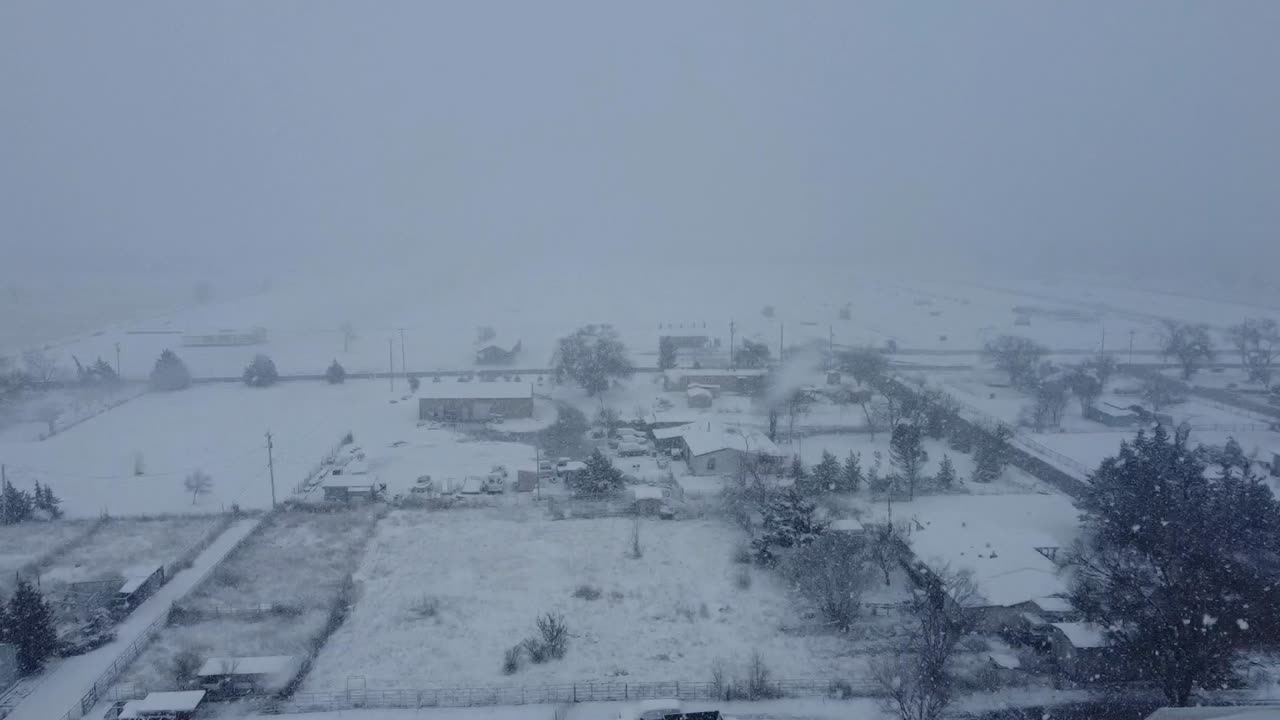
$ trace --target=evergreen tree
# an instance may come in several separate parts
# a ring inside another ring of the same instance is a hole
[[[975,482],[988,483],[995,481],[1002,475],[1008,458],[1008,443],[1013,434],[1004,424],[999,424],[983,433],[976,446],[974,456],[975,465],[972,478]]]
[[[659,340],[658,367],[661,370],[671,369],[676,366],[677,355],[674,341],[668,336],[662,336]]]
[[[850,451],[843,465],[841,477],[841,489],[846,492],[857,492],[863,480],[863,472],[860,463],[860,454]]]
[[[4,524],[16,524],[31,518],[33,511],[33,502],[31,497],[27,492],[17,489],[11,483],[6,481],[3,488],[0,492],[0,521]]]
[[[244,383],[251,387],[265,387],[274,384],[278,379],[278,373],[274,362],[264,354],[257,354],[246,368],[243,374]]]
[[[943,488],[949,489],[954,485],[956,478],[956,472],[949,455],[944,454],[935,479],[938,485]]]
[[[172,391],[184,389],[191,385],[191,375],[185,364],[173,351],[166,349],[161,354],[157,360],[150,375],[149,383],[152,390],[165,391]]]
[[[43,486],[44,500],[42,508],[49,514],[52,519],[62,518],[63,512],[60,508],[61,500],[54,493],[50,485],[46,484]]]
[[[890,453],[892,462],[902,477],[909,483],[909,497],[914,498],[914,487],[920,476],[922,466],[927,460],[928,456],[922,446],[922,433],[917,425],[906,423],[899,423],[893,430],[890,443]]]
[[[831,453],[824,449],[822,459],[812,470],[811,480],[808,484],[813,492],[820,493],[835,492],[841,483],[842,468],[838,459]]]
[[[570,489],[579,496],[594,496],[610,494],[620,490],[624,487],[623,473],[614,466],[607,456],[597,448],[586,461],[585,469],[570,476],[568,483]]]
[[[794,480],[796,485],[802,484],[808,477],[808,472],[798,455],[793,455],[793,459],[788,470],[788,477]]]
[[[1151,435],[1140,431],[1132,442],[1123,443],[1117,456],[1106,459],[1092,475],[1079,504],[1084,514],[1085,539],[1075,548],[1072,602],[1087,620],[1101,625],[1128,668],[1157,683],[1172,704],[1187,705],[1195,688],[1218,689],[1231,677],[1238,650],[1258,637],[1258,629],[1271,621],[1275,599],[1273,572],[1280,526],[1280,507],[1267,486],[1249,473],[1207,471],[1205,451],[1189,449],[1184,432],[1172,438],[1158,425]]]
[[[119,378],[115,369],[109,364],[99,357],[90,369],[90,372],[96,381],[105,384],[113,384],[118,382]]]
[[[771,565],[776,559],[775,548],[791,548],[808,546],[823,533],[826,527],[814,518],[816,505],[793,487],[781,492],[770,501],[764,509],[762,534],[752,542],[758,562]]]
[[[40,670],[45,660],[55,652],[56,636],[51,608],[37,589],[25,580],[20,579],[10,602],[9,615],[11,641],[16,645],[19,670],[25,676]]]
[[[333,384],[340,384],[346,381],[346,372],[342,365],[341,366],[335,358],[328,367],[325,373],[325,378],[328,383]]]

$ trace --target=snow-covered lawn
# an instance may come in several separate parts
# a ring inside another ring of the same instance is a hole
[[[307,654],[325,626],[329,611],[357,561],[381,509],[375,505],[344,512],[286,511],[267,516],[262,525],[178,605],[205,614],[165,627],[128,669],[120,682],[135,683],[152,690],[171,688],[174,656],[185,650],[193,650],[205,657],[220,656]],[[273,603],[290,607],[267,615],[231,617],[214,615],[218,610],[241,609]]]
[[[520,464],[526,469],[534,469],[532,447],[516,443],[457,442],[467,436],[453,430],[417,428],[417,399],[402,400],[404,389],[392,396],[379,381],[352,381],[334,386],[319,381],[282,383],[270,388],[248,388],[239,384],[198,385],[181,392],[148,394],[43,442],[0,442],[0,456],[7,460],[9,481],[23,488],[35,481],[52,484],[69,516],[95,516],[105,511],[115,515],[176,512],[220,512],[234,503],[246,508],[269,507],[271,500],[265,432],[272,432],[277,499],[284,500],[348,430],[368,453],[370,466],[393,493],[406,491],[419,474],[462,476],[487,473],[493,464]],[[183,485],[186,475],[199,468],[213,477],[211,493],[194,499]],[[140,456],[142,475],[135,474]]]
[[[48,522],[35,521],[14,525],[0,525],[0,597],[7,596],[13,584],[16,572],[67,545],[78,542],[93,526],[93,520],[60,520]]]
[[[112,518],[93,534],[89,542],[80,544],[48,566],[41,575],[41,585],[48,591],[76,582],[101,579],[137,571],[147,573],[176,560],[205,537],[219,521],[219,517],[206,515],[148,519],[132,518]]]
[[[220,607],[241,607],[272,603],[326,609],[347,576],[354,568],[372,526],[381,510],[380,506],[366,506],[348,511],[334,512],[282,511],[268,516],[255,534],[239,547],[182,604],[194,610],[214,610]]]
[[[847,641],[805,625],[780,579],[755,569],[750,589],[737,589],[731,551],[743,541],[737,530],[714,520],[641,522],[642,559],[627,557],[632,520],[618,518],[554,521],[530,515],[512,519],[509,508],[441,512],[396,511],[381,522],[357,576],[359,598],[354,612],[326,645],[305,683],[307,691],[342,690],[351,675],[365,676],[370,688],[549,683],[559,681],[709,679],[713,662],[720,658],[735,672],[758,649],[777,675],[791,677],[840,677],[860,670],[864,660],[850,655]],[[513,677],[502,674],[503,651],[535,632],[534,620],[543,612],[564,613],[571,637],[565,659],[525,667]],[[602,596],[591,601],[573,596],[580,584],[598,588]],[[416,609],[425,601],[439,604],[434,616],[424,616]]]

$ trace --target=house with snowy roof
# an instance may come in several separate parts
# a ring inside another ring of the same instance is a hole
[[[763,459],[770,463],[781,463],[785,457],[784,453],[764,434],[752,429],[726,426],[713,422],[698,422],[672,428],[653,431],[658,448],[675,447],[688,465],[691,474],[706,476],[731,476],[737,473],[747,458]]]

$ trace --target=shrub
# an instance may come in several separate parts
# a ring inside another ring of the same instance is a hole
[[[410,376],[408,379],[408,383],[411,391],[416,393],[420,387],[420,381],[418,377],[414,376]]]
[[[172,659],[170,669],[175,686],[181,688],[187,687],[195,678],[203,663],[203,658],[195,649],[188,647],[179,651]]]
[[[522,642],[521,646],[528,655],[530,660],[536,664],[540,664],[546,661],[549,657],[549,651],[539,637],[529,637]]]
[[[518,644],[505,651],[502,667],[504,675],[511,675],[517,672],[520,668],[522,661],[524,652],[524,648],[523,644]]]
[[[600,589],[590,585],[582,584],[577,587],[573,594],[573,597],[590,601],[598,600],[603,594]]]
[[[746,692],[749,699],[754,700],[775,698],[781,696],[778,687],[771,682],[772,675],[758,650],[753,652],[747,668]]]
[[[149,378],[149,382],[151,389],[159,391],[172,391],[184,389],[190,386],[192,380],[190,373],[185,364],[177,355],[166,348],[157,359]]]
[[[558,659],[563,657],[566,651],[568,638],[567,627],[564,617],[558,614],[547,613],[535,621],[544,645],[550,657]]]
[[[734,581],[736,587],[741,590],[749,590],[752,584],[752,578],[751,573],[748,567],[743,567],[738,569],[737,573],[735,574]]]

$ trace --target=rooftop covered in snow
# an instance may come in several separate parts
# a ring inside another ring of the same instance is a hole
[[[1103,628],[1096,624],[1081,622],[1062,622],[1050,624],[1055,628],[1062,632],[1073,647],[1081,649],[1088,649],[1104,647],[1108,645]]]
[[[491,381],[474,381],[462,382],[443,379],[438,383],[434,382],[424,383],[420,386],[419,396],[424,399],[492,400],[501,399],[523,399],[532,397],[533,387],[531,383],[525,382]]]
[[[727,449],[746,451],[755,454],[782,456],[783,454],[768,436],[754,429],[726,426],[713,422],[690,423],[677,429],[681,431],[676,436],[682,437],[692,456],[698,456]]]

